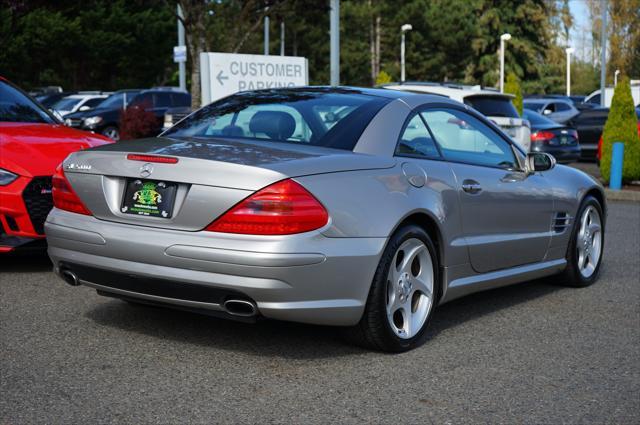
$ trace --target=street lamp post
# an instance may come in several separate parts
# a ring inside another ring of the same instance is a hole
[[[269,55],[269,43],[270,45],[269,35],[270,23],[269,16],[265,14],[264,19],[264,55]],[[265,11],[269,9],[265,8]]]
[[[618,75],[619,75],[621,71],[618,69],[616,69],[614,73],[614,87],[617,86]]]
[[[185,30],[181,19],[185,19],[180,4],[177,4],[177,12],[178,20],[177,18],[178,34],[178,46],[185,46]],[[179,61],[179,85],[180,89],[186,91],[186,67],[184,61]]]
[[[572,47],[568,47],[565,49],[567,58],[566,75],[566,96],[570,96],[571,92],[571,88],[570,69],[571,65],[570,58],[571,54],[576,50]]]
[[[405,32],[412,30],[412,25],[410,24],[405,24],[401,26],[401,82],[405,82]]]
[[[511,35],[509,33],[505,33],[500,36],[500,92],[503,93],[504,91],[504,45],[505,41],[507,41],[511,39]]]
[[[340,84],[340,0],[330,0],[330,77],[330,82],[332,86],[336,86]]]

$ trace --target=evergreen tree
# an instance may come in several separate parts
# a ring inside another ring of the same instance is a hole
[[[518,112],[522,117],[523,109],[523,96],[519,81],[517,77],[514,73],[509,73],[505,82],[504,91],[507,93],[513,94],[515,97],[512,101]]]
[[[623,181],[640,180],[640,139],[638,133],[638,119],[635,112],[629,79],[624,77],[618,83],[615,89],[610,110],[607,121],[604,128],[603,136],[602,155],[600,165],[601,174],[603,179],[608,182],[610,177],[610,171],[612,148],[614,142],[624,142],[624,148]]]

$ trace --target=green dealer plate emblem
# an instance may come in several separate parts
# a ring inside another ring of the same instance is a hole
[[[174,204],[177,185],[171,182],[157,181],[138,179],[129,179],[127,182],[121,206],[121,213],[128,214],[166,218],[171,218]]]

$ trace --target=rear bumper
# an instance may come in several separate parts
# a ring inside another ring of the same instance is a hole
[[[328,238],[316,232],[281,237],[233,235],[208,232],[191,232],[149,228],[109,222],[54,209],[47,219],[46,228],[49,254],[56,268],[69,267],[77,273],[81,283],[104,292],[185,308],[222,311],[223,298],[233,296],[254,301],[260,314],[268,318],[326,325],[353,325],[360,320],[379,258],[386,242],[386,238]],[[131,281],[125,285],[117,276],[127,276]]]

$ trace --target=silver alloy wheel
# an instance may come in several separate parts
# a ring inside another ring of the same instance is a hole
[[[113,140],[118,141],[119,139],[119,133],[117,129],[113,127],[108,127],[102,134],[112,139]]]
[[[588,278],[594,273],[599,262],[602,251],[602,229],[600,215],[595,206],[589,205],[583,213],[580,219],[580,228],[577,237],[576,243],[578,255],[578,260],[577,264],[580,272],[583,277]]]
[[[412,238],[403,243],[398,249],[394,255],[387,279],[387,295],[386,309],[388,322],[397,336],[404,339],[412,338],[420,331],[425,323],[433,304],[434,275],[433,264],[428,248],[420,239]]]

